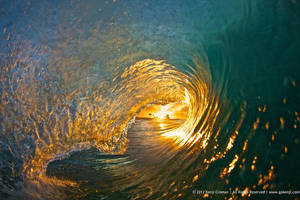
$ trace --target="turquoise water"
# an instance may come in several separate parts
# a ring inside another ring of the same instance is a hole
[[[299,85],[300,45],[300,4],[299,0],[233,1],[206,0],[170,1],[119,1],[42,1],[0,0],[0,191],[0,199],[228,199],[298,199],[300,189],[300,163],[298,158],[300,137],[300,89]],[[171,103],[186,103],[189,111],[186,119],[148,119],[136,117],[149,105],[167,106]],[[253,194],[260,191],[266,194]]]

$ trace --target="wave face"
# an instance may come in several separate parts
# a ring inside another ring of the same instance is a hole
[[[299,1],[253,1],[249,2],[197,1],[159,1],[143,2],[129,1],[83,2],[79,1],[63,2],[19,1],[2,1],[0,11],[0,159],[0,198],[7,199],[195,199],[207,197],[214,199],[232,198],[237,199],[251,197],[250,190],[260,191],[299,190],[299,171],[300,163],[297,158],[299,150],[299,100],[300,96],[298,71],[300,46],[299,33]],[[184,114],[177,118],[174,113],[176,109]]]

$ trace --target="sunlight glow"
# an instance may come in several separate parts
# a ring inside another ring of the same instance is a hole
[[[182,102],[178,103],[170,103],[165,105],[161,105],[155,104],[148,106],[138,113],[137,118],[141,118],[160,119],[158,120],[165,119],[186,119],[187,117],[188,111],[188,107],[186,103]]]
[[[159,119],[166,119],[170,118],[170,117],[173,113],[170,109],[169,111],[169,106],[167,105],[161,105],[161,109],[157,112],[152,114],[155,116],[153,117],[157,117]]]

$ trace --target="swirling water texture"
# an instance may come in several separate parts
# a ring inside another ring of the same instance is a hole
[[[194,194],[194,190],[268,190],[299,189],[299,162],[296,157],[299,150],[299,78],[297,74],[300,62],[296,52],[300,52],[299,29],[299,1],[276,1],[260,1],[225,2],[221,1],[155,1],[148,2],[126,1],[81,2],[77,1],[64,2],[54,1],[1,1],[1,41],[0,45],[1,87],[0,185],[1,197],[6,198],[63,199],[90,199],[104,197],[112,199],[174,199],[178,198],[193,199],[202,198],[204,194]],[[188,96],[189,111],[187,120],[166,130],[154,131],[146,128],[160,125],[135,119],[135,115],[148,104],[162,104],[185,101]],[[86,171],[81,174],[82,169],[74,167],[75,173],[57,171],[52,174],[51,167],[59,166],[59,160],[65,161],[75,159],[70,165],[62,165],[72,170],[78,159]],[[139,148],[133,141],[142,133],[145,141]],[[93,168],[99,170],[95,173],[99,178],[85,178]],[[86,157],[71,152],[88,149],[82,152]],[[227,194],[227,197],[240,198],[234,194]],[[142,152],[141,157],[135,152],[135,148]],[[154,152],[145,150],[148,144]],[[225,196],[210,196],[221,199]],[[144,134],[150,132],[150,137]]]

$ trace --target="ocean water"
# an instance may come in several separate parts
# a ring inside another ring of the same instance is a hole
[[[25,0],[0,0],[0,199],[52,199],[117,199],[300,199],[300,193],[300,86],[300,2],[296,0],[243,0],[239,1],[203,0],[156,0],[152,1],[132,0],[45,1]]]

